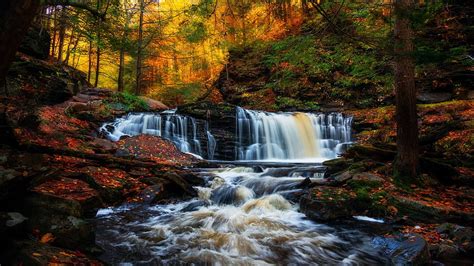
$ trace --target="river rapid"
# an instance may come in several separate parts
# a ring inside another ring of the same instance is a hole
[[[307,179],[313,180],[322,178],[325,171],[320,162],[339,156],[351,142],[351,118],[338,113],[321,114],[295,112],[273,113],[250,110],[237,107],[235,111],[235,133],[227,132],[235,135],[234,161],[217,163],[220,167],[208,169],[192,169],[206,184],[201,187],[195,187],[199,196],[188,201],[154,205],[137,204],[99,210],[97,217],[97,242],[105,251],[102,260],[112,264],[153,265],[178,265],[182,264],[207,265],[306,265],[310,264],[331,265],[387,264],[385,257],[374,245],[371,236],[358,230],[332,226],[313,222],[300,213],[298,202],[303,191],[301,183]],[[223,145],[224,141],[214,137],[208,121],[202,122],[204,130],[199,130],[199,124],[196,119],[178,114],[174,110],[158,114],[154,113],[130,114],[105,125],[100,129],[113,141],[125,135],[149,134],[163,137],[173,142],[182,151],[213,160],[215,148]]]
[[[329,265],[360,265],[387,264],[385,258],[372,242],[372,236],[355,229],[333,227],[308,220],[305,215],[299,212],[297,200],[302,191],[298,186],[307,178],[314,179],[322,177],[323,167],[316,165],[301,164],[269,166],[255,164],[244,166],[225,165],[220,168],[196,170],[199,176],[206,180],[206,186],[196,187],[200,196],[188,201],[169,204],[149,205],[125,205],[115,208],[101,209],[97,215],[97,243],[106,250],[101,259],[111,264],[136,265],[180,265],[184,264],[207,265],[304,265],[312,264]]]

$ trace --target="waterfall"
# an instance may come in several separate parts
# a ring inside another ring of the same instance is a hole
[[[222,147],[230,148],[231,152],[235,149],[235,160],[261,160],[278,161],[282,160],[307,161],[314,162],[334,158],[343,153],[351,141],[351,131],[352,117],[337,113],[324,114],[319,113],[286,112],[276,113],[248,110],[238,107],[236,109],[235,147],[224,139],[221,132],[216,131],[212,135],[214,128],[210,128],[208,122],[204,120],[197,120],[191,117],[177,114],[172,110],[166,111],[159,114],[149,113],[141,113],[129,114],[110,123],[104,124],[101,128],[101,132],[105,133],[110,140],[117,141],[123,136],[133,136],[144,134],[159,136],[171,141],[183,152],[191,153],[210,160],[217,159],[222,156]],[[221,150],[216,148],[219,142]]]
[[[130,114],[118,119],[112,123],[107,123],[102,126],[100,131],[106,134],[109,139],[113,141],[117,141],[123,136],[136,136],[142,134],[147,134],[162,137],[171,141],[183,152],[190,153],[203,157],[207,157],[208,159],[212,159],[214,155],[214,151],[216,147],[216,142],[214,137],[208,130],[207,124],[205,125],[206,129],[206,136],[199,136],[197,123],[195,119],[191,117],[176,114],[171,111],[167,111],[160,114],[143,113],[137,114]],[[204,154],[200,140],[207,140],[207,154]]]
[[[352,117],[346,117],[340,113],[322,114],[304,113],[298,112],[276,113],[248,110],[238,107],[236,111],[236,135],[237,139],[236,152],[236,158],[239,160],[300,160],[324,158],[334,158],[344,151],[346,147],[351,142],[351,131]]]

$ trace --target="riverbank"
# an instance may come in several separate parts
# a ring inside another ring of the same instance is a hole
[[[74,83],[74,79],[83,80],[78,72],[76,76],[65,72],[62,66],[57,66],[23,55],[19,59],[29,69],[37,69],[43,76],[28,72],[18,75],[13,72],[11,78],[18,87],[11,87],[9,97],[2,98],[0,106],[2,133],[0,165],[0,231],[2,236],[1,251],[2,263],[41,265],[49,263],[70,263],[103,264],[93,258],[103,250],[95,244],[95,231],[93,220],[99,208],[130,202],[158,202],[193,197],[197,194],[191,186],[200,182],[186,168],[200,162],[195,157],[181,152],[169,141],[156,137],[146,136],[124,139],[115,143],[103,138],[98,130],[102,122],[111,120],[130,111],[160,111],[168,107],[160,103],[146,98],[139,98],[106,90],[86,88],[86,82]],[[40,90],[35,87],[45,83],[35,83],[34,78],[44,79],[61,84],[77,84],[58,91],[56,86],[47,86]],[[44,71],[61,73],[48,77]],[[58,98],[42,96],[57,94]]]

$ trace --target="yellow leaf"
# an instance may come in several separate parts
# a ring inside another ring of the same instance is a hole
[[[41,256],[43,256],[39,253],[38,253],[35,252],[31,254],[36,257]]]

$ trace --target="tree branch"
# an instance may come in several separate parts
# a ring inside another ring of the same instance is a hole
[[[106,13],[101,13],[97,10],[89,6],[86,2],[87,1],[75,0],[45,0],[41,2],[43,5],[54,6],[69,6],[85,10],[89,12],[94,16],[100,18],[101,20],[105,20]]]

